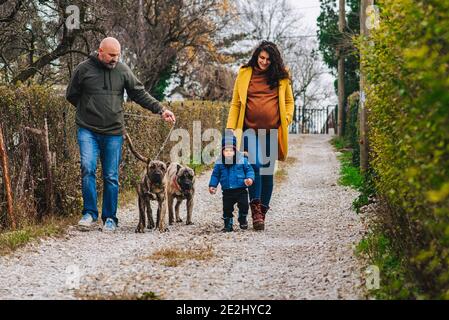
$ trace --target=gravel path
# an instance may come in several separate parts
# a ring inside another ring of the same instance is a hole
[[[350,209],[352,201],[358,194],[354,190],[337,185],[339,166],[335,153],[329,143],[330,135],[291,135],[289,156],[296,159],[286,167],[288,174],[281,182],[276,184],[264,232],[256,232],[251,229],[227,234],[220,232],[222,226],[220,193],[214,196],[208,195],[207,188],[210,172],[197,178],[196,193],[193,218],[195,225],[178,224],[170,227],[170,232],[162,233],[151,231],[141,234],[133,233],[138,219],[137,206],[131,205],[119,212],[121,226],[116,234],[107,234],[97,231],[83,233],[71,228],[65,238],[49,239],[27,246],[8,256],[0,257],[0,299],[68,299],[92,297],[128,297],[150,291],[164,299],[364,299],[360,264],[354,256],[353,246],[361,239],[363,228],[356,214]],[[165,266],[162,261],[149,258],[156,250],[169,248],[177,250],[190,249],[200,252],[213,251],[213,256],[205,260],[189,259],[176,266]],[[75,279],[76,272],[80,274],[79,288]],[[180,216],[185,217],[185,205]]]

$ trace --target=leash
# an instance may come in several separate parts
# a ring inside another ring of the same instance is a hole
[[[163,143],[159,149],[156,155],[152,160],[157,160],[160,154],[165,147],[166,143],[167,144],[169,137],[170,139],[171,134],[175,127],[176,123],[176,122],[177,121],[173,122],[169,132],[168,133]],[[131,117],[147,119],[163,119],[158,115],[148,116],[135,114],[131,113],[124,113],[124,115]]]
[[[147,116],[138,114],[128,113],[126,113],[125,111],[124,116],[127,116],[136,118],[153,119],[161,119],[161,116],[159,115],[151,115]]]
[[[165,140],[161,146],[158,152],[154,158],[153,160],[157,160],[160,154],[164,148],[167,143],[169,138],[170,138],[172,132],[175,127],[176,123],[176,122],[177,121],[173,122],[172,126]]]

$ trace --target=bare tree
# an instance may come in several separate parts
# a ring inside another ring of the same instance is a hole
[[[201,61],[197,60],[186,66],[186,69],[173,79],[174,81],[170,94],[179,93],[185,98],[190,99],[194,99],[214,101],[228,101],[231,99],[235,76],[231,69],[225,66],[216,64],[205,64],[201,65]]]
[[[325,100],[331,96],[332,89],[327,86],[323,86],[323,77],[329,73],[322,61],[320,56],[316,48],[316,42],[311,40],[307,40],[296,46],[287,56],[287,61],[293,80],[293,89],[295,100],[301,101],[301,105],[306,108],[314,106],[318,102]]]
[[[256,43],[262,40],[267,40],[276,43],[285,54],[295,47],[297,40],[295,36],[301,28],[301,15],[294,11],[288,0],[239,0],[237,3],[237,17],[234,21],[234,32],[230,35],[237,39],[236,44],[232,50],[235,57],[240,58],[240,61],[247,58]]]
[[[58,0],[47,1],[29,0],[17,0],[15,1],[0,1],[0,40],[1,44],[0,51],[0,70],[2,70],[2,81],[9,82],[26,81],[34,78],[41,81],[47,81],[60,73],[60,66],[65,56],[71,53],[86,55],[91,36],[104,32],[100,24],[105,18],[93,9],[94,1],[80,0],[76,1]],[[67,15],[66,10],[69,5],[77,5],[80,10],[80,28],[69,30],[65,24]]]
[[[111,13],[111,20],[107,25],[112,34],[125,44],[124,59],[134,68],[147,89],[151,90],[157,86],[158,82],[164,74],[183,71],[186,63],[191,63],[196,59],[201,58],[208,63],[219,62],[221,58],[215,44],[215,35],[222,28],[226,26],[230,19],[232,5],[224,0],[143,0],[135,1],[131,0],[115,1],[102,1],[102,6]],[[180,62],[181,55],[184,60]]]

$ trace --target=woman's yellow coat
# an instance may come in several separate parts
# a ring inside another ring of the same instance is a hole
[[[252,74],[252,67],[243,68],[243,66],[239,71],[234,87],[232,100],[230,108],[226,127],[235,130],[235,135],[237,139],[237,147],[240,148],[241,139],[242,137],[245,114],[247,98],[247,93]],[[279,83],[279,108],[281,125],[278,129],[278,160],[283,161],[287,158],[288,148],[288,126],[292,120],[294,108],[294,101],[291,83],[289,79],[282,79]]]

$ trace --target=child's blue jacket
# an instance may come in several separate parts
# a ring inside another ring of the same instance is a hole
[[[213,170],[209,184],[209,187],[213,187],[216,188],[220,182],[222,190],[242,188],[246,188],[247,187],[244,182],[244,180],[249,178],[254,181],[255,177],[254,171],[252,167],[248,162],[247,158],[242,156],[238,156],[237,159],[236,164],[231,165],[227,165],[223,164],[221,158],[218,159],[214,166]]]

